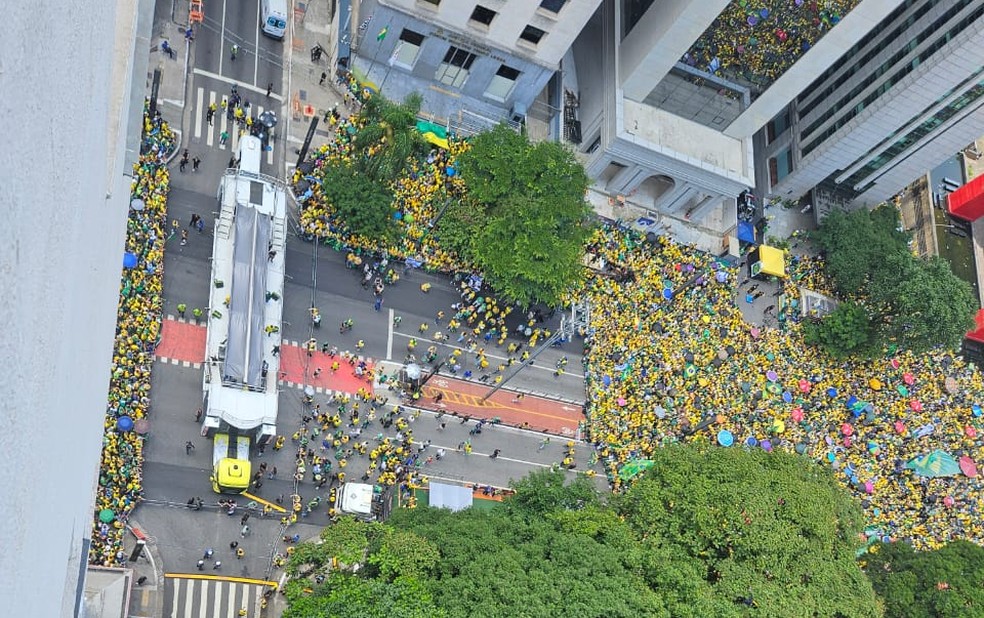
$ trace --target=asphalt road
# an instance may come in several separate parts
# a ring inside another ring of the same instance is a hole
[[[202,370],[159,362],[154,366],[152,427],[145,448],[144,483],[146,502],[136,509],[135,518],[154,537],[167,572],[192,572],[205,547],[213,547],[226,575],[263,576],[273,551],[281,549],[278,517],[251,519],[252,536],[241,539],[239,515],[229,516],[218,509],[208,481],[212,446],[201,436],[194,415],[202,400]],[[196,31],[182,132],[184,146],[203,161],[196,173],[189,164],[183,173],[173,164],[168,216],[185,229],[192,213],[200,214],[207,224],[202,234],[191,231],[188,244],[182,247],[176,234],[166,244],[164,281],[165,313],[175,315],[177,303],[203,308],[207,305],[217,184],[232,152],[219,147],[215,127],[200,121],[196,136],[196,117],[205,115],[196,95],[201,88],[206,107],[210,92],[226,94],[234,82],[254,104],[277,108],[281,102],[265,99],[266,84],[274,82],[274,94],[282,94],[283,43],[260,35],[257,21],[259,0],[218,0],[206,6],[206,21]],[[359,284],[359,272],[344,268],[344,255],[288,235],[283,335],[286,340],[304,341],[314,334],[307,311],[313,303],[323,314],[323,327],[315,334],[320,341],[334,341],[342,349],[352,349],[359,338],[367,342],[363,354],[375,359],[404,358],[406,339],[423,322],[432,322],[438,310],[449,311],[458,296],[448,278],[416,271],[385,291],[383,312],[372,311],[373,295]],[[550,466],[564,457],[562,439],[554,437],[548,447],[538,449],[542,435],[501,427],[470,436],[471,423],[463,425],[445,416],[448,426],[441,431],[433,413],[424,412],[413,425],[415,441],[432,441],[431,452],[443,446],[448,456],[425,466],[424,472],[433,479],[505,486],[533,469]],[[563,349],[546,350],[537,364],[515,379],[516,386],[578,400],[584,397],[578,341]],[[272,501],[292,490],[286,479],[293,473],[294,444],[278,452],[268,450],[263,461],[278,469],[279,480],[267,480],[255,494]],[[303,408],[299,389],[284,388],[280,394],[279,433],[290,436],[299,426]],[[324,507],[291,529],[307,539],[328,521]],[[281,169],[285,148],[275,142],[273,165],[263,158],[264,172]],[[554,378],[553,363],[563,355],[569,356],[568,375]],[[356,456],[350,464],[353,479],[360,477],[368,463]],[[583,446],[577,449],[578,470],[586,469],[590,452]],[[237,560],[228,545],[237,539],[247,552],[244,560]],[[299,487],[306,503],[318,492],[309,480]],[[201,512],[188,509],[184,503],[198,495],[207,505]],[[349,316],[355,320],[355,328],[342,336],[336,326]],[[475,451],[469,456],[454,451],[459,443],[470,438]],[[404,318],[400,330],[393,330],[390,310]],[[233,42],[241,47],[234,64],[227,55]],[[372,440],[380,430],[378,424],[368,428],[362,438]],[[434,284],[428,295],[418,289],[425,280]],[[188,455],[184,446],[190,439],[196,448]],[[158,7],[159,17],[168,13],[162,0]],[[501,449],[497,460],[487,456],[495,449]]]

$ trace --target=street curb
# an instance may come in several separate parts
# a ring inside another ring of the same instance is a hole
[[[158,551],[155,537],[149,535],[136,519],[131,517],[126,527],[130,535],[123,538],[132,540],[131,546],[127,549],[127,542],[124,540],[124,547],[127,551],[127,556],[136,545],[136,540],[144,540],[145,544],[142,556],[146,557],[150,567],[149,571],[153,574],[154,590],[143,589],[152,593],[153,598],[151,603],[153,616],[163,616],[165,590],[164,563]],[[140,573],[147,571],[147,564],[139,561],[126,565],[135,572]],[[137,615],[130,613],[131,608],[127,608],[129,615]],[[133,602],[133,595],[131,599],[131,607]]]

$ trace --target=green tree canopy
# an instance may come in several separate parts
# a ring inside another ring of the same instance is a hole
[[[366,578],[343,572],[334,572],[319,585],[306,580],[290,580],[285,589],[289,608],[282,615],[287,618],[444,618],[447,614],[435,606],[429,592],[412,578],[398,578],[392,582],[379,579]]]
[[[360,172],[354,165],[338,164],[327,169],[324,178],[324,192],[328,200],[338,215],[337,220],[342,221],[351,233],[371,239],[383,241],[390,239],[395,232],[393,217],[393,195],[386,185],[374,181],[372,177]]]
[[[880,608],[869,583],[853,559],[862,527],[861,510],[827,472],[807,459],[786,453],[683,446],[661,448],[653,455],[654,466],[623,495],[615,498],[615,506],[643,543],[644,575],[652,588],[665,594],[672,616],[774,616],[797,617],[828,616],[880,616]]]
[[[581,261],[590,210],[585,200],[588,178],[570,150],[555,142],[531,143],[526,136],[501,125],[472,139],[470,148],[458,156],[457,167],[468,189],[462,203],[451,209],[439,227],[441,238],[484,273],[493,287],[506,298],[527,305],[537,300],[554,306],[583,276]]]
[[[886,618],[953,618],[984,615],[984,548],[965,541],[955,541],[937,550],[926,552],[916,552],[907,544],[900,542],[872,546],[873,552],[865,555],[865,570],[875,590],[885,602]]]
[[[958,347],[965,332],[973,326],[973,315],[977,305],[971,286],[954,275],[948,263],[937,256],[926,260],[915,257],[908,248],[908,235],[899,230],[898,212],[886,204],[874,210],[836,211],[829,214],[821,226],[817,237],[825,253],[825,268],[840,295],[853,302],[826,316],[820,324],[808,325],[804,332],[807,342],[819,345],[836,357],[854,355],[871,357],[879,352],[882,346],[895,344],[918,353],[940,345],[952,348]],[[863,308],[868,317],[867,326],[858,308]]]
[[[866,357],[878,352],[875,348],[876,332],[867,310],[853,301],[845,301],[821,320],[808,321],[803,324],[804,341],[810,345],[819,346],[834,358],[840,359],[852,356]]]
[[[825,254],[825,270],[832,280],[838,293],[845,297],[853,297],[861,290],[865,290],[870,277],[874,277],[884,269],[886,256],[907,251],[908,235],[899,230],[898,213],[891,206],[883,206],[872,211],[864,209],[850,211],[836,210],[828,214],[817,232],[816,237]]]
[[[891,272],[895,277],[881,279],[878,285],[871,285],[871,301],[879,321],[879,330],[885,343],[892,342],[916,352],[922,352],[938,345],[954,348],[958,348],[965,334],[974,324],[974,314],[978,306],[971,285],[954,274],[948,262],[937,256],[922,261],[907,253],[893,255],[886,261],[894,268]]]
[[[373,95],[363,106],[359,116],[365,120],[364,126],[353,137],[353,149],[357,156],[355,163],[357,169],[377,182],[388,186],[403,174],[407,166],[408,159],[423,153],[428,146],[416,128],[416,118],[423,100],[419,93],[412,93],[401,103],[396,103],[378,94]]]

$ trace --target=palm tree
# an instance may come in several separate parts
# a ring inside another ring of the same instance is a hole
[[[355,152],[360,153],[357,165],[362,172],[381,182],[387,183],[396,180],[404,169],[409,158],[423,153],[426,148],[426,143],[416,129],[416,117],[422,102],[421,94],[413,93],[401,103],[395,103],[375,93],[363,106],[361,114],[367,121],[364,127],[358,131],[353,142]]]

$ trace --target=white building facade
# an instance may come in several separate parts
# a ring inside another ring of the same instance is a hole
[[[821,203],[875,206],[984,133],[984,0],[906,0],[844,54],[767,124],[763,137],[768,187],[774,195],[795,200],[817,189]]]
[[[98,474],[119,296],[131,169],[140,145],[141,116],[153,9],[153,2],[79,2],[56,0],[44,4],[16,3],[4,5],[9,30],[0,39],[0,128],[6,144],[0,151],[0,208],[6,220],[6,239],[0,246],[0,304],[8,324],[0,338],[6,373],[0,391],[0,447],[8,472],[0,490],[0,574],[5,594],[3,616],[73,617],[80,613]]]
[[[746,79],[689,59],[696,42],[715,25],[720,15],[736,4],[727,0],[608,0],[599,9],[574,43],[572,60],[576,70],[578,90],[564,102],[573,102],[582,140],[578,146],[598,190],[644,208],[669,231],[683,226],[696,230],[697,245],[711,251],[724,250],[737,221],[734,201],[743,190],[756,186],[754,135],[847,49],[868,34],[900,1],[861,0],[779,74],[766,80]]]
[[[564,54],[602,0],[339,0],[333,16],[332,34],[338,43],[330,49],[334,60],[354,70],[359,77],[367,79],[391,99],[401,100],[411,92],[423,94],[423,113],[442,123],[466,125],[469,116],[479,123],[492,124],[504,120],[521,123],[560,66]]]

